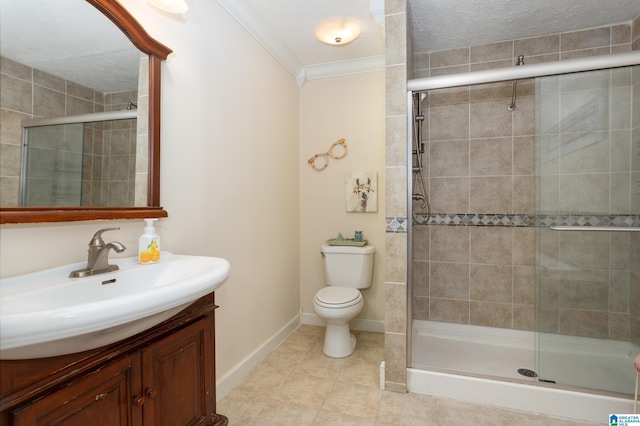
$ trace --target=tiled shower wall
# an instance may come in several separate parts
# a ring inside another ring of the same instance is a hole
[[[417,226],[413,233],[413,318],[529,330],[535,329],[536,274],[535,263],[536,227],[519,226],[509,217],[535,217],[535,87],[532,80],[517,82],[516,110],[511,112],[506,109],[511,100],[513,86],[510,82],[467,88],[431,91],[426,102],[428,114],[424,127],[426,176],[433,212],[438,215],[430,222],[457,226]],[[514,65],[517,55],[524,55],[526,64],[627,51],[631,48],[631,25],[623,24],[614,26],[433,53],[415,55],[417,76],[432,76]],[[544,331],[629,340],[628,278],[624,285],[606,270],[606,278],[595,283],[572,280],[552,280],[553,290],[545,293],[554,304],[540,320]],[[629,234],[607,238],[601,253],[593,255],[606,264],[629,252]],[[620,120],[618,115],[610,117],[613,128],[624,127],[626,150],[618,158],[629,158],[630,119]],[[619,96],[629,119],[630,94],[620,88],[606,89],[606,98]],[[624,211],[605,211],[600,213],[629,213],[628,184],[623,191],[627,201]],[[482,217],[474,222],[459,218],[461,212]],[[483,219],[484,215],[506,217],[498,222]],[[613,182],[623,174],[609,174],[603,180]],[[614,85],[621,85],[619,76],[613,76]],[[550,102],[541,111],[550,111]],[[624,177],[630,183],[628,168]],[[565,256],[573,249],[565,247]],[[608,154],[609,143],[603,146]],[[562,238],[556,233],[551,239]],[[570,117],[565,117],[564,128]],[[573,238],[564,236],[564,242]]]
[[[83,206],[134,206],[137,129],[137,119],[113,121],[90,123],[85,127],[85,134],[83,170]],[[129,102],[137,103],[138,96],[136,90],[104,94],[104,111],[115,111],[127,109]]]
[[[537,204],[539,213],[553,212],[568,213],[578,217],[582,211],[597,217],[628,219],[638,227],[638,205],[634,202],[632,192],[632,69],[628,67],[569,75],[545,77],[537,85],[537,125],[540,145],[539,164],[541,174]],[[558,232],[538,228],[539,254],[539,330],[546,332],[621,340],[631,340],[630,304],[631,233]]]
[[[385,202],[387,218],[406,217],[407,212],[406,145],[407,136],[406,121],[406,81],[413,76],[408,67],[410,63],[409,42],[410,36],[408,32],[406,0],[385,0],[385,28],[386,60],[385,75],[386,109],[385,128],[386,150],[385,154],[386,198]],[[397,392],[406,392],[407,313],[407,235],[406,231],[387,232],[385,242],[385,389]]]

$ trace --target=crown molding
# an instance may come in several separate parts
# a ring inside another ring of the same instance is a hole
[[[334,62],[309,65],[304,65],[297,56],[286,44],[267,24],[255,10],[248,1],[228,0],[215,0],[295,77],[299,88],[303,87],[308,80],[319,79],[365,72],[376,71],[384,69],[385,61],[384,55],[374,56]],[[370,7],[371,12],[379,25],[384,26],[384,0],[371,0]]]
[[[268,25],[264,21],[251,6],[249,2],[234,0],[215,0],[244,28],[268,51],[294,76],[298,75],[304,67],[302,63],[294,53]]]
[[[349,60],[326,63],[317,64],[305,66],[306,76],[307,80],[325,78],[360,73],[375,71],[384,70],[385,66],[385,55],[373,56]]]

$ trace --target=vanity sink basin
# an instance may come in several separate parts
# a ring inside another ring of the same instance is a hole
[[[69,354],[93,349],[116,342],[148,329],[173,316],[201,297],[214,291],[224,283],[230,273],[230,265],[225,259],[212,257],[180,255],[162,251],[161,260],[155,264],[140,265],[137,261],[137,257],[113,259],[109,262],[119,266],[120,270],[84,278],[68,278],[69,272],[86,266],[86,261],[0,280],[0,359],[31,359]]]

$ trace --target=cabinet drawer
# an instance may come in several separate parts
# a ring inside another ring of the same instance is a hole
[[[101,369],[95,371],[31,403],[13,410],[11,416],[13,426],[32,426],[47,425],[84,426],[94,424],[105,426],[128,425],[137,426],[142,424],[142,412],[140,408],[133,405],[133,397],[131,393],[132,385],[140,382],[139,369],[139,355],[135,354],[116,361]]]

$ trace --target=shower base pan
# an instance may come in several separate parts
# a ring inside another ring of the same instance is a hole
[[[538,335],[545,351],[535,360],[534,340],[536,336],[534,332],[414,320],[412,332],[412,368],[408,369],[408,387],[410,392],[459,399],[471,402],[594,422],[606,422],[608,414],[632,413],[634,401],[626,395],[633,394],[635,382],[633,359],[638,348],[627,342],[546,334]],[[538,377],[526,377],[517,371],[523,369],[537,372]]]

